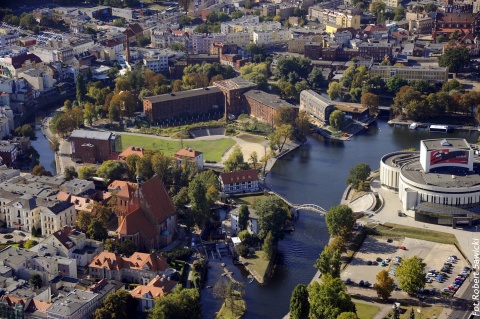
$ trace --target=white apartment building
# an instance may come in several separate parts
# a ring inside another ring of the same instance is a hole
[[[225,42],[228,44],[236,44],[240,47],[242,48],[246,48],[251,42],[251,40],[250,33],[246,32],[238,32],[234,33],[230,33],[226,34],[226,37]]]
[[[251,15],[247,16],[245,16],[241,18],[237,19],[227,22],[222,23],[221,26],[221,33],[226,34],[230,33],[231,32],[239,32],[243,31],[245,27],[252,24],[256,24],[260,23],[259,16]]]
[[[209,54],[211,44],[215,42],[223,42],[227,41],[228,33],[227,35],[223,34],[211,34],[207,35],[203,34],[194,34],[190,34],[188,47],[189,51],[195,54]],[[234,41],[229,43],[235,43]]]
[[[292,36],[292,34],[290,30],[286,29],[277,29],[279,30],[267,31],[256,31],[252,32],[252,41],[256,44],[271,44],[275,43],[286,42],[290,40]]]
[[[8,227],[29,232],[30,232],[34,225],[37,229],[40,225],[40,216],[39,209],[37,209],[36,198],[33,196],[28,194],[24,194],[11,202],[2,207],[4,207],[6,222]]]
[[[49,207],[41,207],[40,214],[42,234],[47,235],[51,235],[56,231],[61,229],[65,226],[75,226],[76,222],[76,212],[74,204],[68,202],[60,201]]]
[[[31,85],[34,90],[42,91],[45,89],[53,87],[56,82],[52,74],[36,68],[33,68],[19,73],[17,77],[22,77]]]

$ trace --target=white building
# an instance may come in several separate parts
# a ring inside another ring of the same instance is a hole
[[[143,59],[143,63],[146,68],[149,69],[154,72],[159,73],[168,71],[168,55],[158,55],[158,57],[156,58],[147,58]]]
[[[254,169],[250,169],[248,170],[238,171],[220,174],[220,180],[222,191],[227,194],[236,193],[242,193],[260,191],[258,172]]]
[[[176,152],[174,156],[176,160],[178,165],[182,165],[185,160],[195,163],[197,167],[200,171],[203,170],[204,166],[204,160],[203,153],[190,148],[186,148],[180,150]]]
[[[255,44],[259,45],[263,44],[267,45],[270,44],[286,42],[292,39],[292,34],[290,30],[286,29],[277,29],[279,30],[261,31],[253,31],[252,34],[252,40]]]
[[[47,235],[51,235],[56,231],[61,229],[65,226],[76,226],[76,212],[74,204],[67,202],[62,201],[55,204],[49,207],[41,207],[40,212],[42,234]]]
[[[249,212],[249,218],[247,224],[247,231],[251,234],[253,234],[258,235],[259,231],[260,231],[258,223],[258,215],[257,215],[255,210],[251,208],[248,208]],[[236,208],[230,212],[231,220],[231,230],[238,233],[240,230],[238,223],[239,221],[239,208]]]
[[[39,210],[35,208],[37,208],[36,199],[34,196],[28,194],[24,194],[11,202],[2,207],[4,207],[6,217],[6,221],[9,228],[13,228],[27,232],[31,232],[32,227],[35,226],[37,229],[40,225],[40,217]]]

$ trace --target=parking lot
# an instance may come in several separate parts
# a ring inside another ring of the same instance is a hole
[[[381,270],[385,269],[389,271],[390,276],[394,276],[395,261],[394,260],[396,256],[400,257],[402,260],[417,256],[423,259],[426,264],[425,271],[435,270],[440,273],[448,257],[454,255],[459,259],[451,262],[452,266],[448,270],[444,272],[444,279],[441,283],[435,280],[436,276],[431,276],[432,282],[426,284],[425,288],[441,291],[452,284],[455,278],[463,269],[467,264],[455,246],[451,245],[431,242],[409,238],[401,239],[389,239],[385,237],[372,237],[368,236],[352,261],[342,273],[341,277],[345,282],[348,278],[355,284],[359,284],[361,280],[368,282],[373,285],[376,281],[376,276]],[[390,261],[383,266],[380,260],[385,260],[389,257]],[[403,246],[405,250],[399,248]]]

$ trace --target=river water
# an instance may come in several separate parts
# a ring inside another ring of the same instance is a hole
[[[295,204],[316,204],[326,209],[338,204],[345,189],[349,169],[359,163],[368,163],[372,169],[378,169],[381,156],[387,153],[412,147],[419,149],[419,140],[431,138],[452,137],[464,138],[473,143],[477,142],[478,132],[431,133],[425,130],[412,131],[405,127],[394,128],[381,119],[376,126],[344,143],[332,142],[317,136],[309,137],[308,142],[300,148],[278,160],[272,170],[267,176],[266,182],[270,188]],[[210,268],[206,284],[212,286],[221,278],[221,262],[225,262],[229,270],[233,271],[235,279],[245,282],[245,298],[247,305],[246,319],[271,318],[281,318],[288,313],[291,293],[297,284],[309,284],[316,271],[313,265],[329,238],[324,219],[315,213],[302,211],[299,219],[295,225],[295,231],[286,235],[280,243],[277,264],[270,282],[264,286],[254,283],[249,284],[246,275],[236,268],[227,260],[210,260]],[[53,152],[49,149],[49,142],[38,129],[37,140],[32,142],[32,146],[40,153],[40,163],[53,173],[56,172]],[[212,298],[212,289],[206,289],[202,291],[203,318],[212,319],[220,307],[222,301]]]

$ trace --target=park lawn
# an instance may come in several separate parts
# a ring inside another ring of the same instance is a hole
[[[146,149],[160,150],[167,155],[173,155],[182,148],[181,140],[165,140],[147,136],[125,135],[121,135],[121,140],[122,150],[130,146],[143,147]],[[222,138],[214,141],[188,140],[183,140],[183,146],[197,150],[203,153],[205,161],[210,161],[221,162],[222,154],[237,143],[229,138]]]
[[[260,144],[265,141],[265,137],[251,134],[244,133],[240,133],[242,134],[237,135],[238,138],[250,143],[255,143]]]
[[[258,196],[254,196],[232,197],[232,198],[238,205],[242,205],[243,204],[247,205],[250,207],[254,206],[254,203],[266,197],[266,195],[256,195]]]
[[[443,232],[431,230],[423,228],[412,227],[391,223],[384,223],[386,224],[374,226],[373,229],[376,235],[392,237],[406,237],[440,243],[450,244],[455,245],[459,245],[455,235]]]
[[[246,303],[243,299],[239,298],[235,298],[234,302],[233,303],[233,308],[235,309],[232,309],[230,302],[225,301],[222,305],[221,309],[220,310],[217,314],[215,318],[220,319],[234,319],[241,318],[244,314],[246,310]]]
[[[413,309],[415,313],[415,318],[438,318],[442,312],[443,308],[442,307],[434,306],[423,307],[421,308],[417,306],[411,307],[406,306],[401,308],[406,309],[408,310],[406,311],[400,315],[400,319],[409,319],[410,317],[410,312],[412,308],[414,308]],[[420,314],[417,309],[421,309],[421,317]]]
[[[252,270],[259,276],[265,278],[265,275],[267,271],[269,264],[269,260],[265,259],[264,256],[265,256],[263,251],[259,250],[253,254],[243,258],[244,262],[245,263],[243,264],[248,263],[248,268]]]
[[[371,319],[379,312],[380,308],[380,307],[373,305],[358,302],[354,302],[356,307],[357,313],[357,315],[359,319]]]

